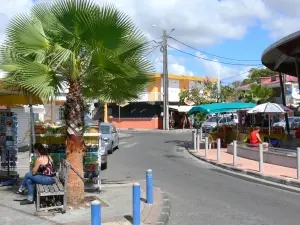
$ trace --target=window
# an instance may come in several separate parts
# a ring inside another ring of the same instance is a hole
[[[58,117],[59,115],[59,120],[64,120],[64,108],[65,107],[61,106],[59,108],[59,112],[58,115],[59,113]]]
[[[103,125],[101,126],[100,127],[100,132],[103,134],[110,134],[110,126],[107,126]]]

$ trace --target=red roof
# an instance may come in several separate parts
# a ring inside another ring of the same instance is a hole
[[[261,77],[261,84],[265,85],[269,85],[278,83],[280,82],[279,77],[279,75],[276,75],[276,80],[274,81],[273,82],[271,77]],[[298,82],[298,78],[293,76],[287,75],[286,76],[286,82]],[[257,83],[255,82],[245,85],[237,87],[239,88],[243,88],[241,89],[247,88],[251,85]]]

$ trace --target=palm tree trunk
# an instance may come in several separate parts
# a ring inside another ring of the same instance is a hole
[[[84,150],[85,152],[85,147],[83,135],[84,109],[84,104],[80,82],[70,82],[69,92],[66,99],[64,111],[65,115],[65,120],[67,127],[68,131],[66,143],[66,156],[67,160],[71,163],[72,167],[83,177],[83,160],[82,162],[83,154]],[[72,205],[78,205],[84,201],[84,184],[80,177],[71,170],[70,169],[67,190],[67,195],[68,203]]]

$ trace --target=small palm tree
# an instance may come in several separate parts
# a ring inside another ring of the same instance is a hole
[[[263,103],[264,102],[268,102],[272,100],[272,98],[273,92],[271,88],[264,86],[263,86],[260,84],[254,84],[250,86],[250,90],[247,90],[245,93],[245,97],[248,102],[257,102],[259,101]]]
[[[83,94],[88,98],[93,97],[100,98],[108,101],[119,102],[136,98],[138,92],[143,90],[148,81],[148,74],[153,72],[151,64],[145,57],[148,47],[146,38],[134,25],[128,17],[111,5],[98,6],[89,0],[58,0],[51,4],[39,4],[32,7],[30,14],[22,14],[15,17],[8,26],[6,40],[1,50],[1,69],[7,72],[7,76],[4,80],[5,84],[11,88],[15,87],[39,96],[46,100],[53,99],[65,86],[69,89],[66,102],[64,106],[65,120],[68,130],[66,143],[67,147],[66,151],[67,159],[78,172],[83,176],[82,153],[85,147],[83,137],[84,105]],[[84,198],[84,185],[79,177],[71,170],[68,185],[68,201],[73,204],[80,204]]]

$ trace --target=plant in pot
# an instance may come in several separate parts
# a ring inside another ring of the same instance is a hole
[[[194,127],[195,127],[197,131],[197,135],[199,132],[199,130],[204,122],[205,122],[206,118],[206,115],[204,113],[200,112],[194,115]]]

